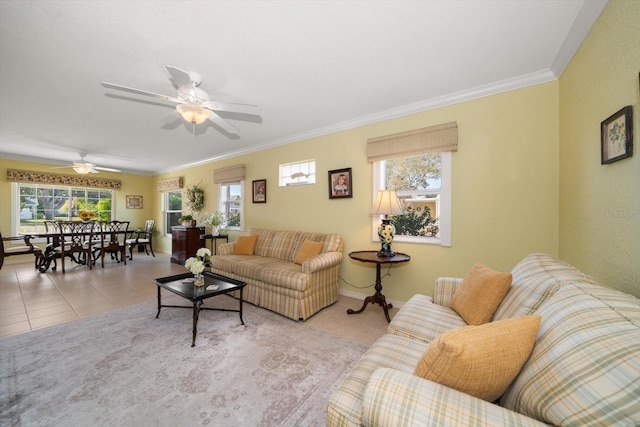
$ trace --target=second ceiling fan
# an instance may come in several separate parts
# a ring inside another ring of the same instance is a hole
[[[209,120],[230,134],[237,134],[239,130],[217,114],[217,112],[228,112],[255,115],[259,115],[260,111],[256,105],[232,103],[225,103],[211,100],[206,92],[198,87],[202,80],[199,74],[191,72],[187,72],[172,66],[166,66],[177,88],[177,96],[169,96],[107,82],[101,82],[104,87],[162,99],[176,104],[176,110],[185,120],[193,124],[200,124],[207,120]]]

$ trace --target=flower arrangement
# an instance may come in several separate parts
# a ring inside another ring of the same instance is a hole
[[[185,262],[185,267],[194,274],[194,283],[196,286],[200,286],[204,285],[204,278],[202,275],[202,273],[209,263],[207,258],[211,255],[211,251],[207,248],[202,248],[198,249],[196,253],[196,257],[192,257],[188,258]]]
[[[221,211],[216,211],[207,216],[204,221],[206,225],[210,225],[216,227],[220,226],[221,225],[226,221],[224,213],[220,212]]]
[[[82,210],[78,212],[78,214],[81,220],[85,221],[89,221],[94,219],[96,215],[95,212],[94,212]]]

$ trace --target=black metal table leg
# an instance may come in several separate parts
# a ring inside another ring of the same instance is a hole
[[[158,318],[161,310],[161,289],[162,288],[158,287],[157,302],[158,300],[158,311],[156,317],[157,318]]]
[[[193,308],[193,334],[192,343],[191,347],[195,347],[195,343],[197,331],[197,325],[199,314],[201,302],[197,301],[194,301]]]

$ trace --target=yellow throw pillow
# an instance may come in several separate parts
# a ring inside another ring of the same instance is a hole
[[[238,255],[253,255],[256,241],[257,235],[252,235],[250,236],[240,236],[237,241],[234,250],[233,254]]]
[[[476,263],[464,278],[460,286],[452,297],[451,308],[457,312],[465,321],[468,325],[479,325],[491,321],[492,317],[509,290],[512,280],[512,274],[494,271],[490,268],[479,263]]]
[[[477,326],[468,326],[447,332],[436,338],[425,351],[414,372],[416,375],[493,403],[500,397],[515,378],[529,357],[533,349],[540,325],[541,315],[529,315],[524,317],[501,320]]]
[[[301,265],[305,260],[313,256],[320,254],[324,243],[309,240],[305,240],[300,247],[295,257],[294,262]]]

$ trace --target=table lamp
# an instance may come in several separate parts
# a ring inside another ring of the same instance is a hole
[[[388,217],[390,215],[399,215],[404,213],[394,190],[385,189],[378,192],[376,199],[370,212],[373,215],[385,215],[378,227],[378,234],[381,244],[381,250],[376,254],[380,257],[392,257],[396,255],[391,249],[391,244],[395,235],[395,228]]]

